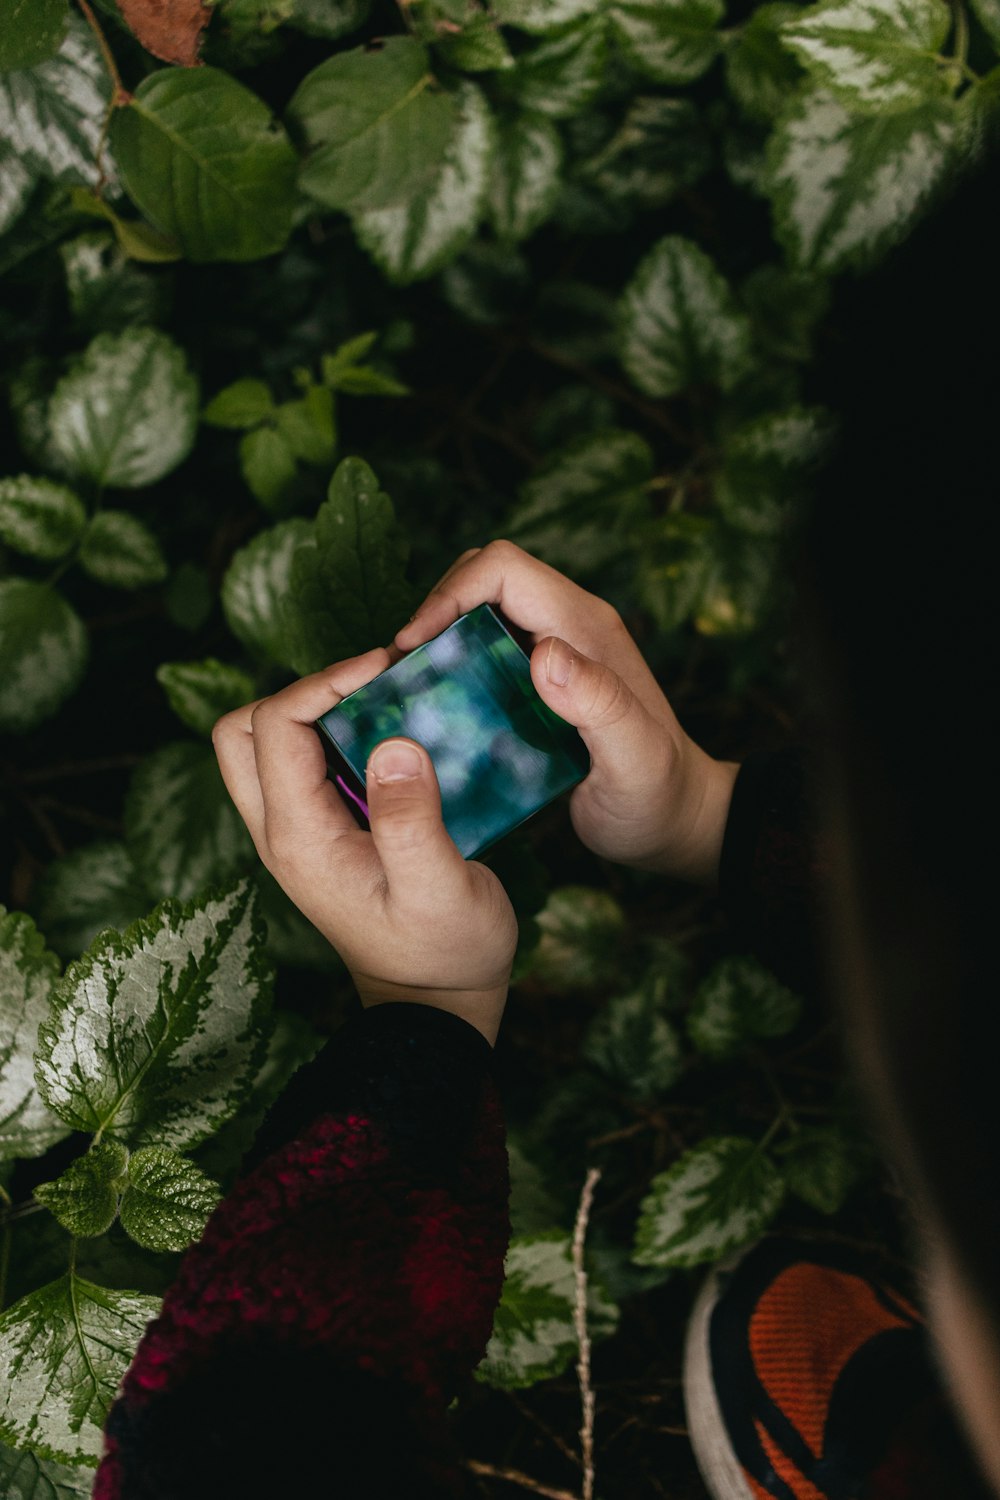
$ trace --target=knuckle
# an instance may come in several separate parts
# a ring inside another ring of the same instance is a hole
[[[484,549],[484,553],[490,553],[502,562],[512,563],[523,559],[526,555],[523,549],[508,539],[502,538],[490,541]]]
[[[606,670],[596,674],[589,707],[592,721],[603,727],[609,727],[618,723],[631,712],[634,701],[634,693],[616,673]]]

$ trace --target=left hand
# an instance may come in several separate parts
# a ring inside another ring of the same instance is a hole
[[[493,1045],[504,1007],[518,934],[517,920],[501,882],[487,866],[464,858],[444,827],[437,777],[429,753],[414,741],[394,737],[390,743],[410,746],[418,754],[418,773],[413,779],[380,781],[375,773],[381,745],[372,752],[365,777],[372,832],[359,828],[327,774],[326,758],[313,722],[347,695],[375,678],[399,657],[382,646],[299,680],[272,696],[251,702],[219,718],[211,734],[225,784],[253,839],[260,858],[292,900],[341,954],[365,1005],[391,1000],[415,1000],[447,1009],[471,1022]]]

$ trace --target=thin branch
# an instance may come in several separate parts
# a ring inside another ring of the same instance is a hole
[[[112,107],[129,102],[132,97],[124,87],[115,59],[102,29],[88,0],[78,0],[79,6],[97,41],[104,62],[113,84]]]
[[[500,1468],[487,1463],[469,1459],[465,1461],[466,1468],[471,1472],[483,1477],[499,1479],[528,1490],[549,1500],[580,1500],[572,1492],[547,1486],[518,1470],[507,1468]]]
[[[593,1438],[595,1400],[590,1377],[590,1358],[591,1344],[587,1326],[587,1275],[584,1265],[584,1250],[586,1233],[595,1187],[602,1174],[600,1168],[590,1168],[585,1181],[574,1225],[572,1252],[575,1281],[574,1321],[579,1350],[577,1369],[582,1409],[582,1421],[580,1431],[583,1472],[582,1500],[593,1500],[594,1477]]]

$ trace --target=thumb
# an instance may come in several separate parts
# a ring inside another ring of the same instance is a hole
[[[614,776],[615,767],[627,761],[633,778],[637,757],[644,743],[662,739],[663,728],[657,725],[632,688],[611,668],[580,653],[558,637],[548,637],[539,642],[531,659],[532,679],[543,701],[567,722],[577,728],[589,750],[594,767],[601,774]]]
[[[442,815],[440,790],[433,764],[426,749],[412,740],[395,738],[381,742],[369,756],[366,777],[366,794],[371,832],[389,887],[390,898],[415,905],[430,898],[438,905],[446,885],[467,877],[466,862],[445,828]]]

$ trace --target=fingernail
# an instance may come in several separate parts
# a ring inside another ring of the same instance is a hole
[[[566,685],[573,664],[574,654],[568,646],[558,638],[552,638],[546,662],[546,672],[549,681],[559,685]]]
[[[377,780],[381,783],[413,778],[419,774],[422,763],[420,755],[413,746],[401,741],[389,741],[379,746],[373,754],[370,767]]]

